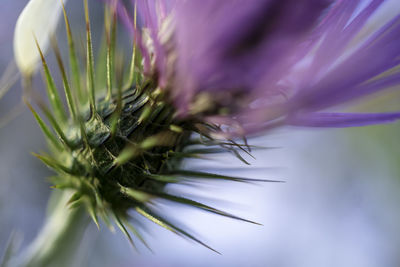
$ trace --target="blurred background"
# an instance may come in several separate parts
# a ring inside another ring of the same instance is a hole
[[[165,203],[163,207],[170,217],[177,218],[190,228],[208,244],[223,254],[219,255],[192,242],[183,239],[149,222],[147,238],[153,252],[139,244],[139,253],[133,250],[126,238],[118,232],[112,234],[104,225],[100,232],[92,223],[87,230],[78,251],[76,266],[256,266],[299,267],[320,266],[365,267],[400,266],[400,208],[400,162],[400,123],[395,124],[351,129],[302,129],[289,127],[272,132],[265,136],[251,139],[249,143],[273,148],[253,152],[256,159],[248,158],[252,165],[246,166],[231,155],[220,155],[212,160],[187,160],[186,167],[256,178],[282,180],[286,183],[266,183],[253,185],[224,183],[209,183],[193,188],[176,188],[203,197],[209,204],[263,224],[259,226],[231,220],[202,212]],[[21,86],[19,81],[0,101],[0,186],[0,258],[13,231],[22,237],[21,251],[34,239],[45,219],[47,200],[52,189],[46,178],[52,174],[29,152],[38,152],[46,149],[44,139],[30,112],[21,103]],[[5,71],[13,57],[12,42],[14,25],[27,0],[0,0],[0,74]],[[376,110],[383,111],[400,109],[399,94],[393,89],[384,94],[356,104],[358,110]],[[69,1],[67,8],[76,36],[84,36],[82,6],[80,1]],[[101,18],[103,11],[100,4],[90,0],[95,40],[100,40],[102,27]],[[395,1],[390,1],[380,12],[382,20],[399,13],[400,4]],[[63,43],[64,35],[60,34],[59,41]],[[371,27],[381,20],[377,17]],[[9,123],[3,124],[10,114]],[[40,74],[36,82],[40,86]]]

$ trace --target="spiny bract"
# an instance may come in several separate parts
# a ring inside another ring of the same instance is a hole
[[[135,225],[129,224],[133,219],[129,212],[133,210],[150,220],[176,233],[196,241],[210,248],[195,237],[165,219],[151,207],[155,198],[161,198],[236,219],[252,222],[189,199],[169,194],[165,190],[166,185],[194,179],[215,179],[245,182],[256,180],[179,169],[182,159],[225,151],[229,151],[244,161],[240,156],[239,150],[248,153],[249,146],[238,144],[232,140],[215,140],[209,134],[219,130],[217,125],[206,124],[193,118],[180,119],[165,93],[157,88],[156,82],[145,78],[141,73],[140,56],[134,43],[130,69],[124,80],[123,70],[119,70],[115,57],[116,35],[116,12],[105,13],[105,32],[107,44],[105,55],[105,73],[97,73],[106,76],[106,84],[101,83],[95,84],[93,56],[89,15],[87,1],[85,1],[85,11],[87,35],[86,52],[86,78],[81,77],[77,55],[68,19],[64,9],[64,15],[69,47],[69,56],[71,75],[71,82],[67,75],[57,44],[53,40],[53,47],[61,74],[70,116],[66,115],[54,81],[39,46],[51,109],[50,111],[39,99],[35,100],[51,125],[52,130],[44,122],[28,102],[28,104],[51,146],[51,155],[35,155],[58,174],[50,179],[58,189],[71,189],[75,192],[68,203],[73,207],[84,205],[97,226],[99,215],[111,229],[110,217],[133,244],[127,228],[144,242]],[[107,88],[104,98],[97,98],[95,93],[103,89]],[[82,89],[82,81],[86,82],[86,90]],[[199,136],[195,140],[193,135]]]

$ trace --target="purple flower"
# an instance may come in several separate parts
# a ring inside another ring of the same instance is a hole
[[[158,85],[169,93],[181,116],[195,116],[207,121],[228,126],[225,129],[239,135],[253,133],[284,124],[321,127],[348,127],[390,122],[400,118],[400,113],[367,114],[363,113],[325,113],[326,109],[399,84],[400,72],[391,70],[400,64],[400,15],[395,17],[377,31],[362,39],[359,33],[385,0],[373,0],[359,11],[360,0],[238,0],[222,1],[204,0],[178,1],[156,0],[152,1],[136,0],[141,30],[134,30],[144,59],[144,69],[146,76],[158,80]]]

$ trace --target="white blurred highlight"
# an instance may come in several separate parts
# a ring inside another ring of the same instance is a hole
[[[31,0],[25,7],[21,13],[17,21],[14,34],[14,54],[17,65],[23,75],[28,76],[34,72],[40,57],[35,42],[35,36],[43,52],[48,48],[50,36],[55,30],[61,14],[62,8],[62,0]],[[68,0],[63,0],[65,2]]]

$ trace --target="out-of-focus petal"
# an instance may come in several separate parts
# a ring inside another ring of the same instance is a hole
[[[153,40],[151,54],[152,78],[164,78],[168,80],[166,88],[181,117],[191,115],[213,123],[224,125],[238,135],[252,134],[286,123],[323,127],[342,127],[366,125],[391,121],[398,119],[397,113],[369,114],[316,113],[331,107],[400,84],[400,15],[394,16],[377,26],[370,27],[372,22],[377,20],[377,15],[392,0],[231,0],[227,1],[201,0],[176,1],[173,10],[168,12],[173,19],[172,41],[167,46],[159,41],[161,12],[157,11],[157,3],[167,3],[167,0],[155,0],[141,3],[142,23],[150,32]],[[365,26],[371,31],[366,33]]]
[[[16,24],[14,36],[14,53],[16,62],[21,72],[25,75],[29,75],[33,73],[40,57],[35,42],[35,36],[43,52],[48,48],[50,34],[55,30],[62,11],[62,5],[60,0],[30,0],[21,13]],[[65,2],[68,0],[62,0]]]
[[[296,110],[302,105],[305,109],[312,110],[316,110],[324,108],[370,94],[382,89],[388,88],[399,80],[399,71],[394,71],[390,73],[385,73],[400,64],[400,48],[399,44],[400,40],[400,14],[383,27],[371,37],[359,48],[334,68],[327,73],[320,81],[299,93],[298,97],[293,98],[292,102]]]
[[[380,124],[393,122],[400,119],[400,112],[394,112],[392,113],[315,113],[297,114],[288,118],[287,120],[287,124],[298,126],[317,127],[341,127],[339,128],[348,127],[366,126],[369,125]]]
[[[263,0],[246,0],[218,1],[206,0],[204,1],[185,1],[178,6],[176,13],[177,71],[177,77],[173,92],[175,98],[178,102],[179,107],[183,108],[198,91],[206,91],[217,93],[223,91],[233,92],[246,90],[250,92],[261,79],[266,76],[275,77],[274,73],[281,68],[280,66],[290,57],[294,47],[296,47],[317,23],[323,12],[332,1],[316,0],[299,1],[283,0],[279,1]]]

